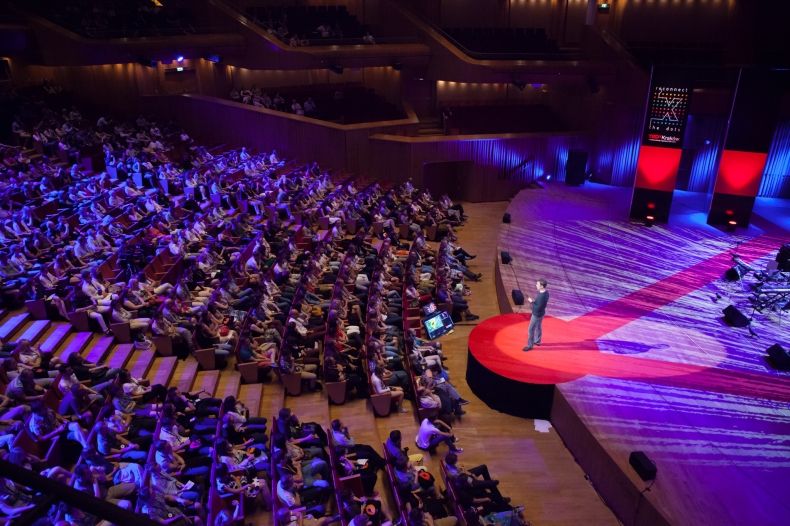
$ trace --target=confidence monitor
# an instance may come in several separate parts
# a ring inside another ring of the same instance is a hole
[[[428,339],[433,340],[453,331],[454,327],[454,324],[451,317],[447,312],[442,311],[438,311],[431,316],[426,318],[423,323]]]

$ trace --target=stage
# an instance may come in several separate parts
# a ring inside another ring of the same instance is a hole
[[[790,504],[784,500],[785,488],[790,487],[790,373],[776,371],[766,362],[765,349],[775,343],[790,344],[790,313],[755,313],[751,331],[725,325],[721,309],[732,303],[749,317],[747,284],[722,282],[721,277],[730,266],[732,252],[761,269],[790,238],[786,223],[790,210],[787,201],[758,199],[753,226],[730,234],[705,224],[705,196],[678,192],[670,225],[649,227],[626,220],[630,190],[589,184],[579,189],[550,183],[544,190],[523,190],[508,207],[513,221],[500,227],[499,249],[509,251],[514,260],[509,266],[497,262],[496,279],[501,315],[483,321],[470,333],[467,381],[477,395],[493,408],[521,416],[549,418],[604,499],[625,524],[787,524],[790,520]],[[544,344],[524,353],[529,306],[514,306],[509,294],[514,287],[534,296],[536,278],[547,278],[551,297],[544,325]],[[655,482],[643,482],[627,462],[630,452],[643,450],[658,466]]]

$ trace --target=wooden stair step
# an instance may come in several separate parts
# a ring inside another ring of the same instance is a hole
[[[13,341],[29,340],[30,342],[35,343],[47,330],[51,324],[51,320],[34,320],[26,325],[22,330],[18,332]]]
[[[283,386],[280,382],[273,382],[267,385],[263,393],[261,401],[261,406],[259,412],[259,416],[263,416],[270,420],[275,416],[281,408],[285,407],[285,392]]]
[[[299,416],[300,420],[307,422],[317,422],[324,426],[330,424],[329,411],[329,405],[325,393],[321,392],[302,392],[300,396],[287,396],[282,407],[289,407],[293,412]]]
[[[198,367],[198,362],[191,356],[179,362],[168,386],[175,386],[181,392],[190,392],[197,373]]]
[[[237,399],[243,403],[248,408],[250,416],[264,416],[267,418],[271,418],[271,416],[264,415],[260,415],[261,400],[263,392],[263,384],[259,383],[254,384],[246,384],[241,386],[239,392]]]
[[[72,353],[81,353],[88,344],[94,334],[91,332],[84,331],[86,332],[78,332],[71,335],[65,340],[58,351],[56,351],[55,356],[59,358],[61,362],[65,362]]]
[[[170,356],[166,357],[159,357],[155,358],[146,376],[152,386],[159,384],[164,386],[168,385],[176,368],[178,359],[174,356]]]
[[[0,338],[6,341],[10,341],[17,331],[21,329],[30,316],[29,312],[24,312],[6,317],[0,329]]]
[[[126,366],[133,378],[144,378],[147,374],[150,367],[155,357],[155,352],[152,350],[140,350],[133,352]]]
[[[133,350],[133,344],[118,344],[111,352],[105,362],[108,367],[113,368],[124,368]]]
[[[228,396],[238,397],[239,388],[241,381],[241,374],[237,371],[225,371],[221,376],[215,393],[215,397],[222,399]]]
[[[210,396],[214,396],[221,372],[217,370],[198,371],[192,390],[193,393],[203,391]]]
[[[114,340],[113,336],[102,335],[97,337],[94,341],[83,354],[87,361],[95,363],[101,363],[105,358],[112,345]]]
[[[70,334],[72,327],[70,323],[64,322],[57,322],[52,325],[48,334],[40,345],[40,349],[44,352],[54,352],[68,335]]]

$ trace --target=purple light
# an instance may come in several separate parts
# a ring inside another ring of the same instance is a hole
[[[184,56],[182,55],[178,55],[176,59],[177,62],[183,62],[184,60]]]

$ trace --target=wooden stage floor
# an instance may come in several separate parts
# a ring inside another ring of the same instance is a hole
[[[748,293],[742,284],[721,281],[734,251],[762,270],[783,242],[790,241],[786,223],[790,210],[787,200],[758,202],[755,220],[751,228],[728,234],[704,224],[704,196],[679,192],[672,223],[651,228],[626,221],[630,190],[589,184],[577,189],[551,183],[544,189],[522,191],[508,206],[513,224],[501,226],[498,250],[509,250],[514,263],[500,267],[505,292],[515,287],[533,295],[535,279],[545,276],[552,296],[544,326],[544,345],[528,353],[520,352],[526,340],[527,308],[512,306],[517,314],[483,321],[470,336],[492,344],[490,363],[508,377],[538,383],[555,383],[563,415],[554,422],[564,441],[623,523],[705,524],[790,524],[790,504],[784,495],[790,483],[790,373],[774,371],[765,359],[765,349],[778,341],[787,348],[790,341],[790,313],[755,314],[752,336],[747,329],[729,327],[722,320],[722,309],[732,303],[746,312]],[[657,464],[658,476],[653,484],[642,482],[627,463],[630,451],[643,450]]]

